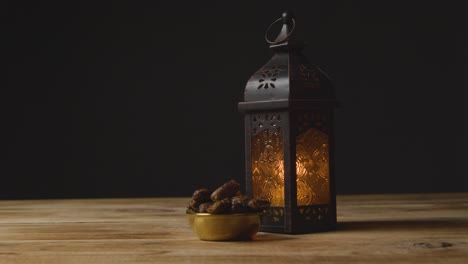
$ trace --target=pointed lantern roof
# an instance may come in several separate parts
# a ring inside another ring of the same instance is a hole
[[[296,23],[292,12],[284,12],[281,17],[270,25],[265,35],[265,39],[269,44],[274,53],[273,57],[262,67],[250,77],[246,85],[244,95],[244,102],[239,102],[239,111],[245,111],[262,110],[288,108],[293,108],[298,107],[303,108],[315,103],[327,103],[335,104],[335,97],[334,90],[328,76],[318,67],[310,63],[302,53],[304,42],[298,41],[295,33]],[[274,24],[282,22],[282,28],[279,34],[273,42],[268,39],[268,32]]]

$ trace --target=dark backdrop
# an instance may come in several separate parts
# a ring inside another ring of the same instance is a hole
[[[465,17],[464,1],[340,1],[243,1],[218,1],[208,3],[204,1],[120,1],[86,4],[80,1],[52,3],[10,1],[0,7],[2,22],[2,64],[6,75],[2,80],[0,198],[126,197],[131,196],[188,196],[195,188],[216,186],[229,179],[236,179],[243,183],[243,121],[237,110],[247,79],[270,58],[271,53],[263,39],[264,30],[288,7],[295,12],[299,24],[306,28],[304,38],[310,43],[305,52],[311,61],[329,73],[336,87],[336,93],[343,106],[337,113],[337,189],[339,193],[453,192],[468,191],[467,116]]]

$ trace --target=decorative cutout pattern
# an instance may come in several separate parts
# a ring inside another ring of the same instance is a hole
[[[293,216],[297,214],[301,222],[310,223],[325,223],[334,220],[330,218],[332,214],[328,205],[315,205],[311,206],[299,206],[293,214]],[[271,225],[280,226],[284,225],[284,207],[271,207],[266,209],[261,216],[262,220],[262,224],[267,225]]]
[[[301,64],[300,66],[299,64],[298,71],[300,80],[307,82],[311,82],[313,87],[319,87],[320,85],[320,76],[318,70],[318,69],[313,68],[309,68],[309,67],[303,64]]]
[[[252,116],[252,126],[253,134],[255,135],[266,129],[274,130],[278,131],[282,121],[281,119],[281,115],[276,113],[270,113],[268,114],[257,114]]]
[[[325,114],[318,112],[306,112],[299,114],[297,117],[298,124],[297,126],[298,134],[302,133],[306,130],[311,127],[314,127],[320,130],[325,133],[329,132],[328,131],[327,122],[327,117]]]
[[[282,207],[269,207],[269,208],[265,210],[261,216],[262,218],[262,223],[268,225],[280,225],[278,226],[284,225],[284,208]]]
[[[281,71],[278,66],[274,66],[266,69],[260,72],[261,76],[262,74],[262,78],[258,80],[259,84],[257,88],[258,89],[264,88],[265,89],[272,88],[276,88],[275,83],[277,79],[277,77],[280,71]]]
[[[323,222],[328,221],[329,217],[329,210],[328,206],[302,206],[298,208],[299,212],[299,213],[303,218],[305,220],[309,222]]]

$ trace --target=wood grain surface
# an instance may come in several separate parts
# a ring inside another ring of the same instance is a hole
[[[259,233],[254,241],[242,242],[208,242],[198,240],[190,228],[185,214],[185,205],[190,198],[120,199],[16,201],[0,201],[0,263],[42,263],[53,264],[76,263],[84,264],[131,263],[309,263],[468,263],[468,194],[457,194],[365,195],[338,196],[338,230],[330,232],[302,235],[288,235]]]

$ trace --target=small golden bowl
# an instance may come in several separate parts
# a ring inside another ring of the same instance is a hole
[[[219,214],[198,213],[194,214],[188,214],[190,226],[201,240],[216,241],[241,240],[251,240],[257,234],[260,224],[260,217],[258,213],[234,214]]]

